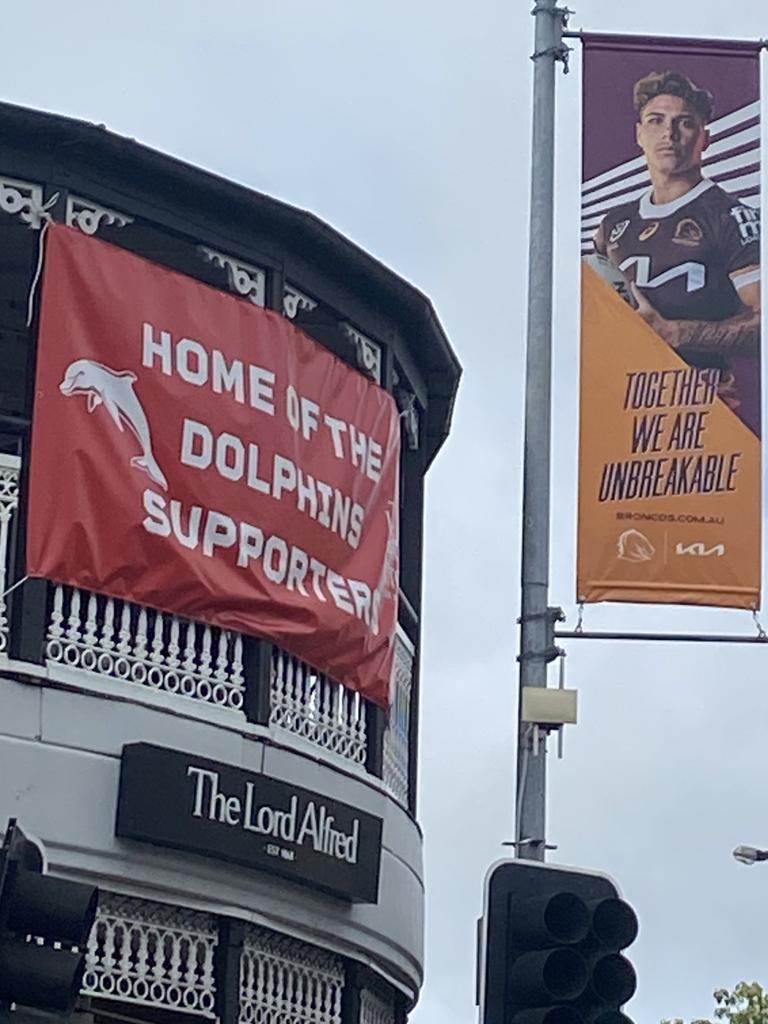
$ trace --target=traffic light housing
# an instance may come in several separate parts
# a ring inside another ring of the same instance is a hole
[[[496,863],[487,876],[481,936],[480,1024],[633,1024],[620,1010],[636,991],[636,976],[631,964],[621,953],[637,936],[637,918],[631,906],[621,899],[614,884],[601,874],[519,860]]]
[[[85,967],[85,948],[96,913],[98,894],[97,888],[43,874],[43,856],[38,846],[25,836],[15,819],[9,820],[0,854],[0,1007],[13,1003],[41,1010],[70,1014],[79,992]]]

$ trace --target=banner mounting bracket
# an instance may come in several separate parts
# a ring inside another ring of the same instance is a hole
[[[575,629],[575,630],[559,630],[555,632],[555,639],[620,640],[639,642],[686,642],[732,644],[768,644],[768,634],[763,630],[756,635],[730,634],[663,633],[608,631]]]
[[[545,611],[528,613],[517,618],[517,624],[521,624],[525,622],[546,620],[553,623],[566,621],[566,616],[564,610],[560,607],[548,607]]]

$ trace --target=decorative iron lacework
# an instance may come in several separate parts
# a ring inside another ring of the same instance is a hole
[[[83,233],[92,236],[96,234],[103,222],[107,225],[115,225],[121,227],[133,223],[134,218],[115,210],[101,206],[88,199],[70,194],[67,198],[66,209],[66,225],[78,227]]]
[[[218,939],[213,916],[180,908],[101,892],[97,916],[89,940],[82,991],[87,994],[147,1005],[159,1006],[209,1017],[215,1016],[214,950]]]
[[[401,803],[407,806],[408,798],[410,712],[414,654],[414,647],[402,630],[398,629],[395,652],[395,685],[394,700],[389,712],[389,722],[384,734],[383,751],[383,781],[391,793]]]
[[[360,996],[360,1013],[359,1024],[395,1024],[395,1011],[391,1001],[386,1001],[379,995],[367,989],[362,989]]]
[[[326,677],[296,657],[275,646],[272,657],[270,713],[269,724],[287,730],[358,764],[364,764],[366,756],[366,725],[365,702],[358,694]]]
[[[344,974],[341,960],[318,948],[263,929],[249,926],[241,958],[240,983],[240,1024],[341,1024],[341,1008]]]
[[[266,275],[263,269],[251,265],[226,254],[204,246],[198,246],[199,252],[210,262],[226,270],[230,289],[238,294],[248,298],[254,304],[263,307],[265,303]]]
[[[382,375],[382,352],[380,346],[350,324],[345,322],[340,325],[344,333],[354,343],[358,368],[371,378],[377,383],[381,385]]]
[[[45,216],[46,207],[43,202],[43,185],[2,177],[0,181],[0,210],[11,215],[16,215],[32,229],[39,229]]]
[[[69,586],[56,585],[52,612],[47,635],[46,654],[49,661],[87,670],[227,708],[239,709],[243,706],[244,690],[242,637],[238,634]]]
[[[18,506],[20,463],[19,457],[0,453],[0,655],[7,650],[9,627],[6,601],[3,595],[8,588],[8,550],[12,518]]]
[[[309,310],[316,308],[318,303],[302,292],[294,286],[286,283],[284,287],[283,302],[283,312],[286,317],[290,319],[294,319],[300,309]]]

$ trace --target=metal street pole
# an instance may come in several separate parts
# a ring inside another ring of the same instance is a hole
[[[534,742],[533,730],[521,721],[523,687],[547,687],[547,664],[553,655],[553,621],[548,606],[549,562],[551,430],[551,369],[555,99],[555,64],[568,55],[561,38],[568,11],[556,5],[556,0],[538,0],[533,10],[535,33],[528,298],[523,479],[520,669],[515,850],[518,857],[544,861],[546,814],[546,740],[540,745]]]

